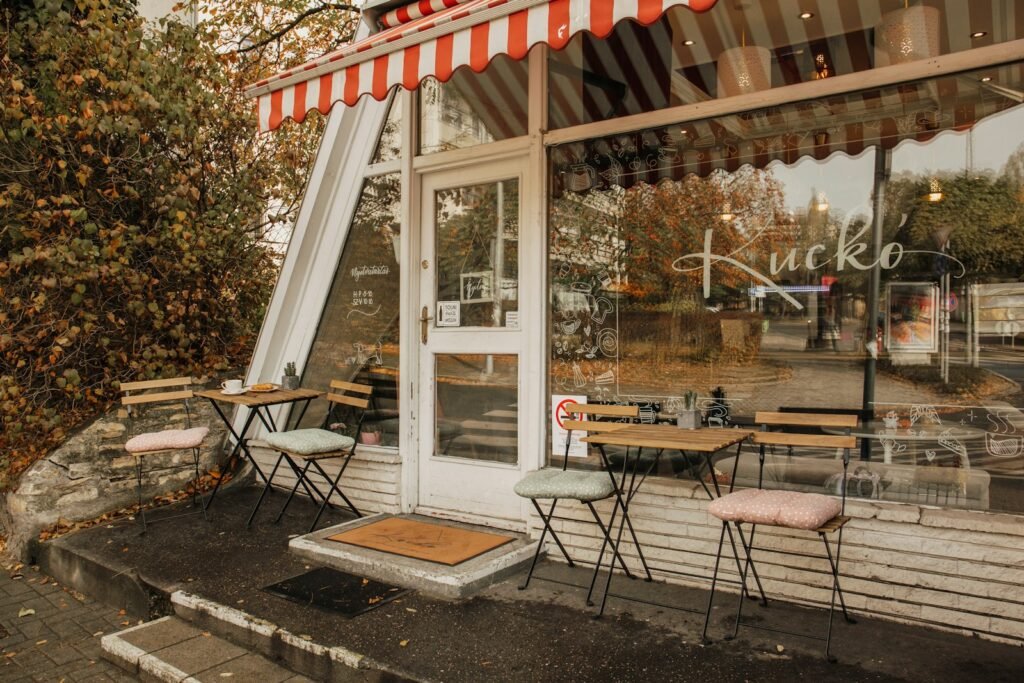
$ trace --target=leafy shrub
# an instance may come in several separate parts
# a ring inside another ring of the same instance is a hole
[[[289,138],[257,138],[252,107],[232,80],[228,56],[206,34],[173,22],[158,28],[135,16],[132,4],[115,0],[38,0],[15,3],[0,11],[8,29],[0,34],[0,291],[0,454],[0,472],[16,473],[59,441],[75,422],[115,399],[118,381],[222,368],[246,362],[276,275],[276,260],[260,240],[268,222],[282,219],[267,209],[294,201],[306,173],[301,150],[290,150],[294,164],[281,163]]]

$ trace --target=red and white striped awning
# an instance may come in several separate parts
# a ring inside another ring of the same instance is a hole
[[[670,7],[687,6],[696,11],[709,10],[718,0],[423,0],[381,16],[381,24],[397,24],[358,42],[254,84],[245,93],[257,99],[260,131],[275,130],[287,117],[301,122],[312,108],[326,114],[336,101],[352,106],[364,93],[382,101],[396,84],[412,90],[431,75],[444,83],[460,67],[469,66],[474,72],[482,72],[495,56],[503,54],[517,60],[525,58],[532,46],[542,43],[561,50],[577,32],[588,31],[601,39],[608,35],[617,23],[628,18],[646,26],[659,19]]]

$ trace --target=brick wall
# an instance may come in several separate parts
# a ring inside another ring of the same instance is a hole
[[[842,584],[850,610],[882,618],[964,631],[990,639],[1024,642],[1024,521],[1020,517],[982,512],[945,510],[909,504],[848,501],[847,512],[854,518],[845,528],[841,562]],[[631,505],[631,517],[650,565],[710,577],[721,524],[707,513],[707,496],[698,484],[681,480],[649,479]],[[821,542],[815,534],[760,526],[756,533],[756,547],[815,553],[820,559],[754,551],[767,595],[803,604],[828,605],[832,580]],[[574,558],[595,561],[601,537],[585,506],[562,502],[553,525]],[[659,579],[707,588],[708,582],[653,571]],[[737,572],[726,543],[722,566],[725,577],[737,579]],[[622,553],[629,565],[640,568],[633,545],[623,542]],[[611,513],[611,503],[605,500],[597,507],[605,520]],[[531,536],[539,536],[540,520],[535,516],[530,520]],[[555,560],[563,559],[552,543],[547,556]]]
[[[401,459],[393,449],[357,446],[357,452],[347,469],[339,485],[360,512],[367,513],[385,512],[397,514],[400,510],[400,493]],[[278,455],[266,448],[253,448],[253,453],[263,470],[268,476]],[[295,477],[285,464],[274,477],[275,485],[288,490],[295,484]],[[321,463],[325,470],[332,477],[336,475],[341,462],[332,460]]]

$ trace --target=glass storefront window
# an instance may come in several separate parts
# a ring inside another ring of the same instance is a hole
[[[461,68],[444,84],[433,78],[426,79],[419,88],[419,154],[427,154],[472,146],[526,135],[528,67],[526,60],[515,61],[503,55],[497,57],[479,74],[467,68]]]
[[[1017,0],[924,0],[905,8],[903,0],[861,0],[857,2],[809,3],[793,0],[770,2],[720,2],[708,12],[696,13],[683,6],[672,9],[647,27],[628,21],[617,24],[606,38],[581,32],[563,50],[549,52],[549,127],[556,129],[867,70],[874,68],[1024,38],[1024,4]]]
[[[400,232],[400,173],[391,173],[366,179],[342,255],[322,315],[302,379],[302,387],[326,391],[331,381],[336,379],[374,385],[371,408],[364,417],[364,430],[380,431],[382,445],[398,447],[398,417],[397,384],[399,362]],[[323,422],[326,408],[323,401],[313,401],[300,426],[317,427]],[[355,425],[339,425],[335,428],[351,430]]]
[[[550,393],[599,402],[640,404],[642,420],[670,419],[687,390],[697,391],[705,426],[751,425],[757,410],[836,411],[861,414],[865,446],[853,456],[851,493],[859,497],[977,509],[1024,511],[1024,351],[1020,345],[1024,311],[1024,67],[1019,63],[972,73],[552,147],[549,228]],[[842,474],[835,452],[774,453],[765,474],[786,488],[833,493]],[[748,449],[736,476],[738,485],[756,485],[757,459]],[[880,234],[876,236],[874,198],[885,190]],[[660,475],[679,475],[684,464],[667,457]],[[716,467],[730,478],[734,454],[722,453]],[[876,179],[876,166],[889,169]]]
[[[502,327],[518,325],[515,313],[519,310],[518,281],[518,253],[519,183],[517,178],[483,184],[442,190],[435,194],[437,279],[436,301],[458,304],[460,327]]]
[[[400,93],[396,93],[392,98],[387,117],[379,137],[378,143],[370,163],[375,164],[395,160],[401,158],[402,135],[402,113]]]

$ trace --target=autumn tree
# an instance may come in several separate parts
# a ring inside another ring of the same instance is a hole
[[[137,16],[131,0],[18,0],[0,10],[0,175],[0,450],[0,470],[12,475],[57,443],[76,422],[112,401],[118,381],[229,367],[246,363],[275,279],[278,256],[263,243],[268,231],[293,221],[323,126],[319,117],[271,135],[258,135],[252,102],[241,95],[241,86],[348,39],[355,16],[347,6],[300,15],[317,3],[249,2],[196,3],[207,18],[197,29],[173,21],[152,25]]]

